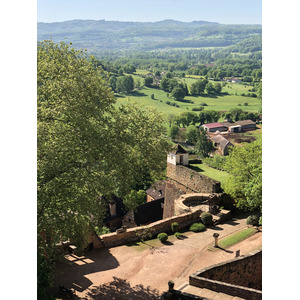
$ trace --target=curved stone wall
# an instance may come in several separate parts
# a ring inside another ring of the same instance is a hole
[[[208,199],[213,194],[209,193],[189,193],[191,194],[186,194],[182,195],[174,201],[174,215],[178,216],[179,215],[186,213],[198,211],[200,212],[204,212],[209,211]]]

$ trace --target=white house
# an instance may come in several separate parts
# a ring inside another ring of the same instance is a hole
[[[172,164],[175,165],[188,165],[189,155],[189,153],[184,150],[183,147],[178,144],[172,149],[172,151],[168,153],[167,162]]]

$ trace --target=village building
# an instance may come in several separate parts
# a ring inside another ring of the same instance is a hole
[[[154,201],[155,200],[164,199],[165,195],[165,188],[166,182],[164,179],[163,181],[159,181],[153,184],[150,188],[146,190],[147,196],[147,198],[146,202]]]
[[[202,127],[208,132],[216,132],[217,130],[221,132],[227,131],[229,129],[226,126],[221,123],[217,122],[213,123],[211,123],[203,124]]]
[[[230,77],[232,78],[227,78],[227,80],[225,81],[235,83],[240,83],[242,80],[240,78],[234,77]]]
[[[233,145],[232,143],[225,138],[220,134],[214,135],[216,136],[211,137],[211,139],[215,147],[217,147],[218,151],[223,155],[228,155],[229,153],[229,147],[232,147]]]
[[[140,205],[135,208],[137,209],[129,211],[124,217],[122,221],[122,226],[126,226],[126,228],[131,228],[152,223],[163,219],[164,199],[165,198],[161,198],[161,199],[151,201]]]

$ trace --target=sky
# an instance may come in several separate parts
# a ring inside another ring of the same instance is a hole
[[[82,19],[116,21],[125,21],[152,22],[170,19],[187,22],[202,20],[227,24],[262,24],[262,0],[37,0],[37,22],[58,22],[77,19]]]

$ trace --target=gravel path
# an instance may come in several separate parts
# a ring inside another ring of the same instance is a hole
[[[246,254],[260,247],[262,242],[262,236],[261,232],[257,233],[251,237],[223,251],[208,251],[207,246],[212,243],[214,239],[212,236],[214,232],[218,232],[221,238],[240,230],[246,226],[246,216],[235,218],[229,222],[207,230],[201,233],[195,233],[189,232],[185,234],[186,238],[181,240],[177,239],[167,245],[163,245],[157,248],[141,251],[137,251],[134,247],[122,246],[106,249],[95,250],[82,257],[77,257],[76,255],[68,256],[70,263],[69,265],[61,263],[58,268],[63,272],[56,277],[54,289],[53,289],[56,294],[58,284],[70,288],[74,288],[79,299],[157,299],[160,294],[168,289],[167,281],[172,280],[175,282],[175,288],[188,281],[188,276],[194,272],[204,267],[230,259],[234,258],[236,250],[241,249],[241,255]]]

